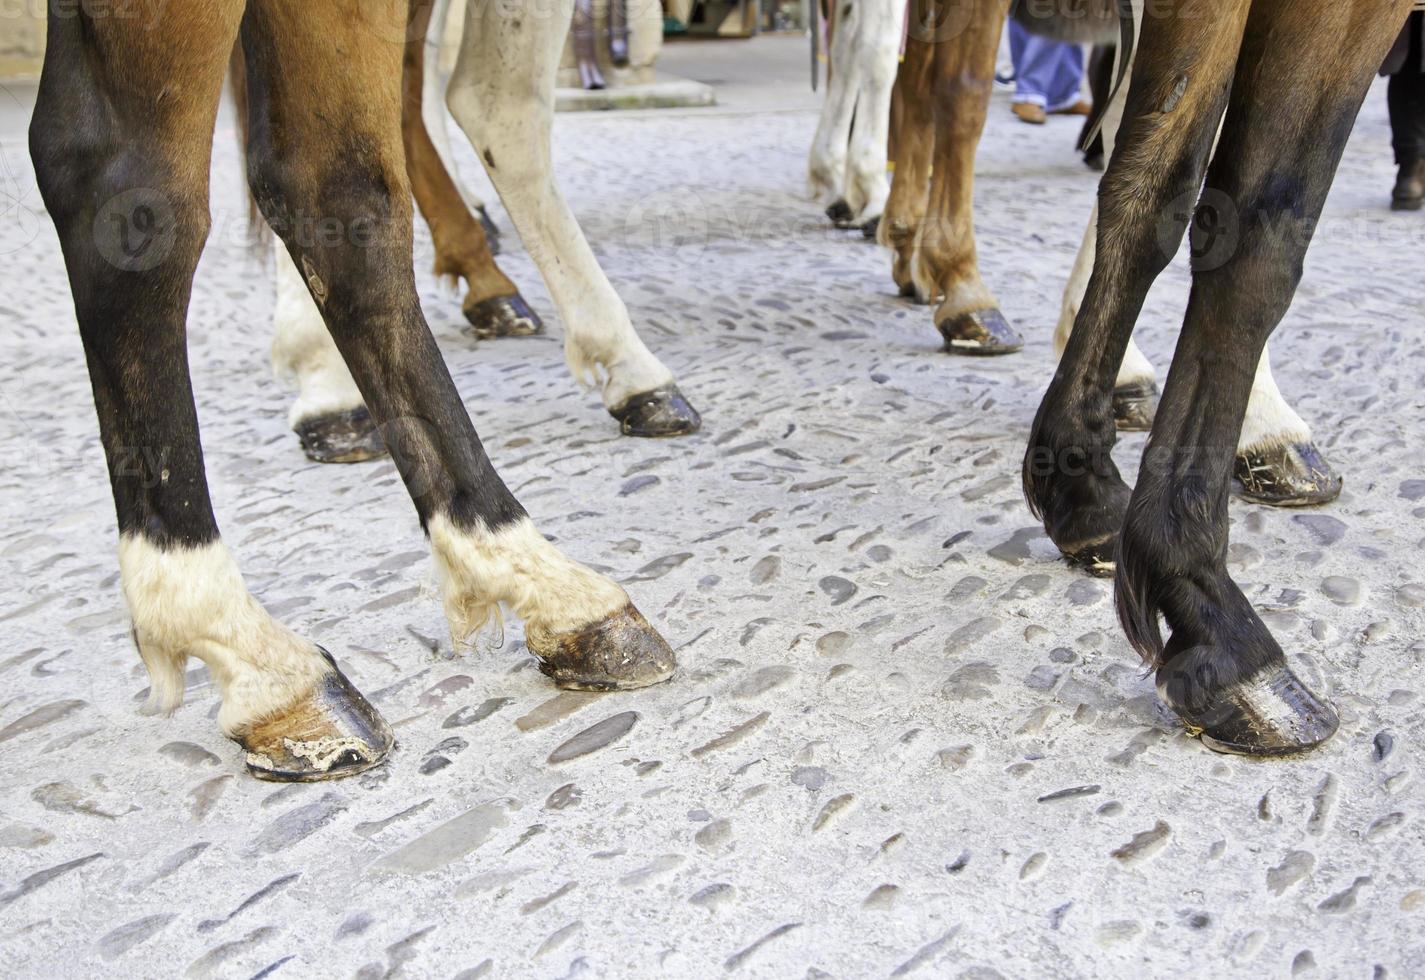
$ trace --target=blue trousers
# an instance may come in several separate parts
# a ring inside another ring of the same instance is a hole
[[[1083,48],[1079,45],[1048,40],[1030,33],[1015,21],[1008,22],[1010,51],[1016,74],[1016,90],[1012,101],[1038,104],[1051,112],[1071,106],[1078,101],[1084,66]]]

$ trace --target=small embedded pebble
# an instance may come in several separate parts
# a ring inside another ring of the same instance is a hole
[[[1330,599],[1339,605],[1348,606],[1357,604],[1360,600],[1361,594],[1361,589],[1359,581],[1353,578],[1342,576],[1329,576],[1321,581],[1322,592]]]
[[[626,735],[637,723],[639,716],[637,712],[625,711],[610,717],[578,733],[560,745],[551,752],[548,758],[549,764],[557,764],[569,761],[602,749]]]

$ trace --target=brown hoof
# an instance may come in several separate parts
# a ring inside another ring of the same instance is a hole
[[[488,214],[485,208],[482,204],[476,210],[476,215],[485,234],[487,246],[491,256],[496,256],[500,254],[500,230]]]
[[[659,438],[680,436],[697,431],[701,425],[701,418],[674,383],[632,397],[609,411],[620,423],[622,434],[636,437]]]
[[[267,781],[304,782],[341,778],[360,773],[383,763],[394,744],[394,735],[382,716],[345,677],[325,650],[320,650],[333,667],[310,695],[278,716],[264,720],[233,736],[246,753],[246,768],[256,778]]]
[[[852,223],[854,213],[847,202],[843,199],[838,199],[825,209],[826,216],[836,228],[849,229],[855,227]]]
[[[950,353],[981,356],[992,356],[1013,353],[1022,349],[1023,341],[998,309],[991,309],[962,313],[937,323],[937,327],[945,341],[944,350]]]
[[[554,680],[558,687],[573,690],[596,691],[630,690],[658,684],[671,677],[676,666],[673,652],[661,636],[630,602],[603,620],[576,631],[548,636],[526,636],[526,644],[539,659],[539,669]]]
[[[1285,664],[1276,664],[1245,678],[1232,676],[1232,666],[1222,666],[1195,649],[1175,657],[1157,671],[1158,696],[1180,716],[1188,730],[1213,751],[1230,754],[1265,756],[1285,755],[1309,749],[1329,739],[1339,727],[1339,718],[1331,705],[1315,696]]]
[[[364,405],[353,409],[300,420],[295,427],[305,453],[312,461],[322,463],[356,463],[380,457],[386,453],[386,448],[375,422]]]
[[[1314,443],[1305,442],[1253,451],[1237,455],[1234,465],[1234,475],[1239,485],[1240,496],[1249,501],[1273,506],[1292,507],[1320,505],[1336,499],[1342,490],[1343,479],[1324,459]]]
[[[1119,431],[1150,431],[1155,417],[1159,391],[1157,384],[1151,380],[1145,380],[1113,389],[1112,404],[1116,426]]]
[[[543,323],[522,297],[517,294],[512,296],[497,296],[480,301],[465,309],[464,313],[476,337],[480,339],[536,335],[543,331]]]

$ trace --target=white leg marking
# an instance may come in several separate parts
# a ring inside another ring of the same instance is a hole
[[[464,644],[492,618],[498,620],[500,604],[506,604],[525,624],[526,636],[535,638],[568,632],[602,620],[630,602],[624,590],[613,581],[568,558],[542,536],[529,518],[498,530],[458,528],[443,515],[435,515],[427,524],[434,558],[443,580],[445,609],[455,643]]]
[[[1098,209],[1095,202],[1061,304],[1061,311],[1053,339],[1056,356],[1062,355],[1082,303],[1093,268],[1096,252]],[[1117,387],[1156,381],[1156,370],[1130,337],[1115,383]],[[1111,158],[1127,98],[1128,86],[1126,78],[1114,94],[1104,113],[1101,129],[1106,160]],[[1132,70],[1131,60],[1127,71]]]
[[[447,124],[448,114],[445,104],[444,93],[448,84],[452,54],[449,49],[459,43],[460,26],[463,22],[463,9],[452,11],[451,0],[434,0],[429,27],[427,32],[423,62],[422,116],[427,130],[442,165],[451,178],[461,197],[472,211],[483,207],[483,202],[461,179],[452,154]],[[459,20],[459,24],[453,23],[452,14]],[[453,34],[447,30],[448,24],[454,28]]]
[[[285,248],[278,242],[274,249],[276,261],[276,295],[272,357],[273,368],[281,376],[295,376],[299,384],[299,395],[289,411],[289,423],[294,429],[300,421],[317,416],[360,408],[364,403],[355,383],[331,337],[301,274]]]
[[[860,64],[860,83],[846,169],[846,200],[855,214],[855,223],[863,224],[881,215],[888,197],[887,154],[892,90],[897,70],[904,6],[900,0],[861,0],[860,26],[857,33],[855,56]]]
[[[845,196],[847,153],[858,90],[861,65],[856,55],[857,31],[863,16],[861,3],[856,0],[832,0],[847,7],[847,14],[837,18],[829,54],[831,75],[808,162],[808,184],[810,197],[816,201],[830,201]]]
[[[1258,364],[1238,443],[1238,453],[1278,447],[1301,442],[1310,442],[1312,438],[1309,426],[1285,401],[1274,380],[1270,366],[1269,348],[1265,346]]]
[[[560,0],[533,18],[521,6],[483,1],[470,4],[459,56],[447,95],[449,109],[474,145],[530,255],[540,269],[566,328],[566,359],[573,375],[583,383],[599,383],[602,369],[602,400],[607,409],[615,409],[632,397],[674,382],[672,373],[649,351],[633,328],[626,307],[605,276],[553,178],[550,143],[555,75],[572,14],[572,0]]]
[[[222,693],[219,726],[228,734],[287,708],[308,693],[331,667],[312,645],[272,618],[250,594],[228,549],[219,541],[196,548],[161,549],[139,535],[123,535],[118,546],[121,581],[139,649],[151,681],[150,707],[172,712],[182,701],[185,684],[185,663],[190,656],[205,662]]]

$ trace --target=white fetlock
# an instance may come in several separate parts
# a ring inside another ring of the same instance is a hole
[[[193,656],[205,663],[223,695],[218,722],[227,735],[286,708],[310,692],[331,667],[314,646],[271,617],[249,593],[235,561],[221,540],[195,547],[160,548],[138,534],[121,536],[119,554],[122,587],[133,622],[135,638],[151,681],[150,708],[171,713],[183,700],[186,660]]]

